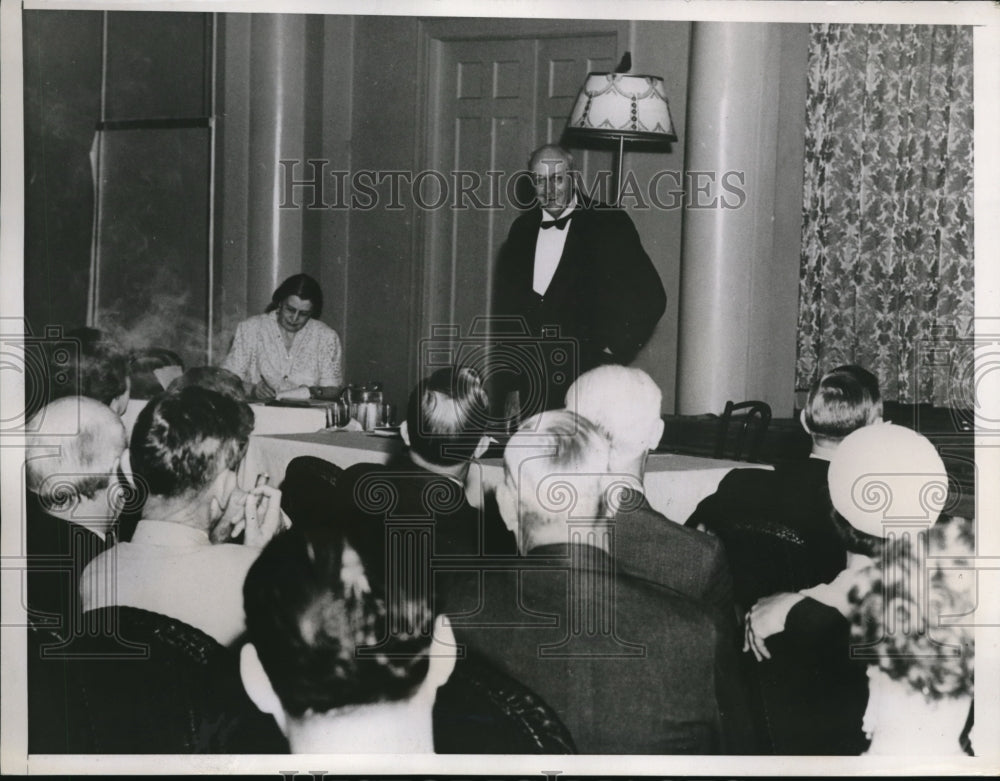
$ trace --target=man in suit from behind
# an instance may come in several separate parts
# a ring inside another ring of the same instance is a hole
[[[663,393],[649,375],[641,369],[607,364],[580,375],[567,392],[566,407],[589,419],[608,440],[610,447],[610,468],[615,486],[612,505],[616,508],[613,527],[615,560],[623,572],[662,585],[698,601],[712,617],[722,640],[717,674],[719,678],[720,708],[729,749],[753,750],[753,740],[747,718],[745,685],[738,673],[737,654],[739,650],[738,617],[733,600],[732,579],[723,547],[718,538],[673,522],[650,505],[644,494],[643,483],[649,451],[658,446],[664,426],[660,413]]]
[[[535,207],[516,219],[498,256],[493,316],[522,318],[530,337],[539,338],[544,330],[557,328],[560,345],[572,340],[577,354],[575,367],[552,360],[543,352],[545,388],[519,387],[524,414],[560,407],[566,388],[577,374],[604,363],[630,363],[649,338],[666,307],[666,295],[656,269],[644,249],[633,222],[623,210],[589,200],[577,187],[572,155],[560,146],[547,144],[535,150],[527,161],[535,191]]]
[[[559,715],[582,753],[633,754],[711,753],[720,750],[714,671],[718,639],[712,620],[699,604],[676,592],[622,572],[609,553],[611,519],[607,516],[603,494],[608,478],[609,445],[591,423],[571,412],[559,409],[527,419],[504,450],[504,481],[497,488],[497,501],[504,521],[516,534],[522,558],[488,572],[477,600],[479,609],[452,616],[457,639],[541,696]]]
[[[469,502],[466,483],[474,462],[488,447],[489,439],[484,432],[488,414],[488,399],[477,371],[467,367],[443,367],[420,381],[410,394],[400,434],[407,447],[386,464],[360,463],[347,467],[337,481],[335,509],[329,523],[343,527],[369,562],[369,575],[387,589],[389,581],[407,576],[434,588],[434,609],[444,609],[452,592],[476,576],[468,570],[449,568],[448,561],[498,555],[514,556],[518,552],[512,535],[496,515]],[[401,547],[401,535],[417,534],[427,546]],[[389,558],[404,555],[404,551],[414,556],[406,561]]]
[[[580,376],[570,387],[566,396],[566,407],[589,419],[610,442],[610,470],[623,491],[618,495],[614,529],[616,559],[625,572],[674,589],[702,602],[713,611],[735,623],[731,579],[722,547],[718,539],[673,522],[650,505],[644,494],[643,483],[649,450],[657,448],[665,425],[660,416],[662,393],[650,376],[640,369],[614,365],[594,368]]]
[[[830,519],[832,508],[827,481],[830,458],[847,435],[859,428],[882,421],[882,403],[877,380],[870,372],[858,366],[846,365],[830,370],[812,385],[800,421],[813,440],[810,458],[778,463],[773,471],[735,469],[724,477],[715,493],[703,500],[685,524],[690,527],[700,527],[716,533],[724,533],[731,524],[780,524],[804,539],[813,555],[815,571],[810,573],[812,582],[800,584],[799,588],[830,580],[845,567],[846,550]]]
[[[121,508],[122,493],[116,489],[118,468],[126,448],[125,430],[120,418],[110,407],[94,399],[81,396],[67,396],[51,402],[32,417],[26,425],[26,549],[28,556],[28,594],[29,620],[39,627],[47,627],[68,638],[80,624],[79,580],[86,565],[112,543],[114,523]]]

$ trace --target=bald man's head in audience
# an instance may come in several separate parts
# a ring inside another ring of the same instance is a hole
[[[588,420],[568,410],[553,410],[523,420],[518,432],[509,441],[504,452],[504,481],[497,487],[496,500],[505,524],[516,536],[521,554],[543,545],[569,542],[570,524],[599,527],[609,514],[603,493],[608,484],[610,448],[608,441]]]
[[[126,433],[120,417],[106,405],[88,397],[68,396],[52,402],[31,418],[26,426],[26,488],[37,496],[42,506],[49,514],[84,526],[102,535],[110,529],[121,510],[123,494],[115,489],[119,464],[126,449]]]
[[[663,433],[664,424],[661,415],[662,392],[648,374],[640,369],[616,365],[604,365],[584,373],[568,388],[565,401],[566,408],[588,419],[609,441],[611,448],[611,470],[642,477],[648,452],[658,446]]]

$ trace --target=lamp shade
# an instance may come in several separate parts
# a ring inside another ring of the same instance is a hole
[[[566,127],[566,133],[572,137],[631,141],[664,142],[677,141],[662,78],[653,76],[618,73],[590,73],[578,95]]]

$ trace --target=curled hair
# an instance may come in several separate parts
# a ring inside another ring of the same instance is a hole
[[[976,580],[972,563],[964,559],[973,555],[972,521],[956,517],[941,520],[925,532],[901,538],[888,546],[880,562],[865,573],[865,578],[852,593],[851,631],[853,640],[877,648],[877,666],[895,680],[903,680],[930,700],[974,694],[974,629],[968,621],[977,604]],[[926,594],[921,594],[921,586],[913,576],[922,561],[926,563]],[[885,633],[886,623],[892,620],[895,632]],[[951,623],[939,621],[944,617],[952,617]]]
[[[253,413],[247,404],[200,387],[186,387],[174,393],[164,393],[150,401],[140,413],[133,429],[130,446],[132,467],[135,473],[143,479],[152,495],[168,498],[179,496],[189,491],[198,491],[208,485],[225,469],[235,469],[245,454],[254,419]]]
[[[854,431],[874,421],[876,410],[881,411],[881,401],[873,396],[868,384],[857,373],[842,367],[826,374],[811,387],[805,409],[805,421],[811,434],[820,439],[838,442]]]
[[[301,273],[287,278],[273,293],[271,302],[265,311],[270,312],[278,309],[287,298],[294,295],[305,301],[310,301],[313,307],[310,316],[317,319],[321,316],[323,305],[323,296],[322,291],[317,281],[307,274]]]
[[[430,605],[402,590],[387,596],[373,577],[370,586],[365,562],[341,534],[327,528],[294,528],[273,538],[249,570],[243,589],[248,639],[256,649],[262,665],[285,711],[297,718],[309,710],[320,713],[341,707],[409,699],[427,676],[433,621]]]
[[[128,356],[120,345],[98,329],[83,327],[71,331],[66,334],[67,341],[75,342],[75,349],[71,351],[68,363],[60,363],[50,355],[49,366],[52,394],[50,400],[67,396],[79,395],[91,398],[108,405],[126,392],[128,376]]]
[[[478,373],[472,368],[455,369],[447,367],[438,370],[418,383],[409,396],[406,417],[411,450],[430,462],[439,465],[456,464],[471,458],[485,431],[489,410],[489,400]]]

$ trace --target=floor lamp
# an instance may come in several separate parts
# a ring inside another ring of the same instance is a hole
[[[596,143],[602,145],[615,143],[615,160],[614,207],[619,205],[621,196],[624,148],[626,144],[651,149],[669,148],[669,144],[677,139],[670,113],[662,77],[621,73],[591,73],[588,76],[578,95],[564,132],[565,142],[585,147]]]

